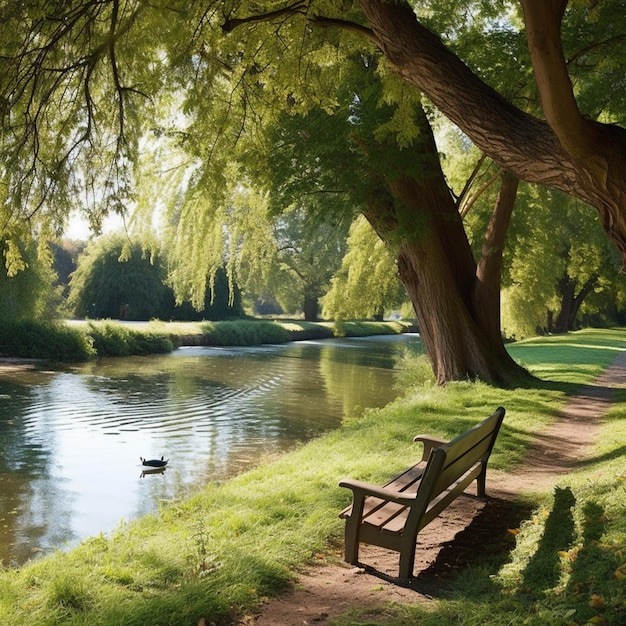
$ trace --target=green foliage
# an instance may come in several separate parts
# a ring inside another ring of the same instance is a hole
[[[171,337],[167,334],[142,330],[134,330],[119,323],[111,322],[90,322],[88,326],[88,332],[92,339],[95,350],[99,356],[124,356],[157,353],[166,353],[172,351],[175,347]]]
[[[271,293],[286,313],[295,314],[303,311],[307,321],[316,321],[318,316],[318,300],[327,291],[330,278],[339,266],[345,250],[345,231],[341,224],[328,222],[316,215],[306,204],[286,210],[279,216],[271,216],[267,202],[254,193],[238,193],[238,203],[233,209],[250,228],[244,234],[241,230],[236,268],[237,279],[252,294]]]
[[[353,321],[339,320],[332,325],[334,336],[339,337],[362,337],[376,335],[385,335],[398,334],[406,331],[411,324],[404,322],[389,322],[367,321]]]
[[[399,307],[407,295],[397,276],[397,269],[394,255],[390,248],[381,241],[364,218],[360,216],[352,223],[348,240],[348,250],[343,258],[341,267],[331,281],[331,288],[322,301],[324,317],[339,319],[353,319],[370,318],[380,316],[385,312]]]
[[[204,283],[206,287],[204,306],[196,310],[188,303],[176,303],[172,289],[165,284],[167,277],[166,261],[163,253],[148,248],[120,233],[113,233],[93,240],[79,258],[77,268],[71,279],[71,289],[69,301],[77,316],[92,318],[120,318],[132,320],[147,320],[153,318],[190,320],[230,318],[243,315],[239,289],[230,283],[223,268],[219,268],[212,277],[205,277]]]
[[[589,208],[559,192],[524,187],[516,205],[524,210],[515,212],[509,234],[509,251],[507,255],[507,270],[504,280],[502,327],[506,335],[519,339],[536,334],[538,329],[548,330],[548,312],[552,311],[555,319],[561,308],[564,294],[561,285],[571,285],[577,297],[587,282],[592,280],[594,288],[583,300],[578,317],[580,321],[603,313],[605,326],[616,322],[619,311],[623,309],[626,293],[626,285],[616,248],[606,239],[597,216]]]
[[[202,324],[202,330],[210,345],[227,346],[244,346],[259,345],[265,343],[284,343],[290,340],[289,333],[277,323],[260,321],[255,323],[239,322],[221,322],[216,324],[210,323]]]
[[[43,322],[32,320],[22,320],[12,322],[6,321],[0,324],[0,353],[14,357],[52,360],[57,361],[84,361],[94,356],[95,352],[89,336],[81,330],[69,327],[62,323]]]
[[[84,247],[84,243],[82,242],[64,239],[60,242],[55,242],[50,245],[53,262],[53,266],[57,276],[56,283],[60,286],[64,300],[69,296],[69,285],[71,276],[76,269],[77,260],[80,253]]]
[[[205,293],[204,305],[199,311],[188,301],[177,303],[173,291],[168,288],[164,306],[160,312],[160,318],[185,321],[214,320],[222,320],[233,318],[244,317],[241,292],[237,284],[231,284],[224,268],[220,267],[216,270],[214,275],[206,280],[207,286]]]
[[[434,376],[432,366],[428,357],[425,352],[423,345],[419,344],[413,346],[405,347],[403,353],[398,359],[395,367],[396,373],[395,384],[398,389],[407,389],[415,385],[421,385],[426,386],[436,383]]]
[[[137,206],[136,223],[152,225],[155,206],[163,215],[163,232],[170,255],[169,275],[178,299],[190,299],[197,308],[204,306],[207,281],[228,258],[231,285],[240,246],[264,255],[268,247],[260,243],[241,244],[243,231],[249,240],[264,229],[234,210],[241,188],[275,189],[270,201],[278,212],[294,205],[294,198],[307,198],[306,209],[347,223],[380,186],[380,179],[419,174],[424,165],[414,147],[420,136],[415,114],[422,95],[378,60],[367,37],[358,36],[358,29],[316,28],[328,16],[336,24],[366,24],[359,4],[317,0],[306,5],[248,2],[228,4],[214,0],[201,4],[175,0],[170,3],[43,3],[4,3],[0,59],[1,169],[0,220],[9,275],[24,265],[18,244],[32,227],[44,238],[53,238],[65,225],[71,208],[80,208],[97,230],[107,210],[125,216],[128,206]],[[520,9],[510,3],[441,0],[420,4],[415,12],[447,45],[505,98],[532,113],[537,107]],[[619,2],[571,2],[564,16],[563,40],[580,110],[590,118],[620,122],[624,106],[624,15]],[[105,303],[109,310],[95,315],[118,316],[121,295],[118,302]],[[146,295],[128,311],[139,318]],[[80,302],[80,315],[88,314],[93,300]],[[406,224],[416,233],[422,223]]]
[[[134,243],[122,234],[111,234],[93,240],[79,258],[77,268],[71,279],[70,303],[78,317],[101,318],[115,318],[124,317],[128,319],[143,320],[158,316],[166,296],[166,288],[163,282],[165,278],[165,270],[159,258],[151,258],[138,243]]]
[[[0,321],[5,320],[9,321],[25,319],[54,319],[57,315],[61,300],[59,289],[55,288],[56,277],[51,265],[51,258],[46,246],[38,248],[33,241],[19,246],[20,264],[19,269],[11,270],[10,266],[3,265],[0,269]],[[11,245],[5,242],[2,250],[7,254]]]

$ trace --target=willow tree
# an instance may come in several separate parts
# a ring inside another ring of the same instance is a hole
[[[351,225],[347,241],[347,251],[342,260],[341,266],[331,281],[331,287],[322,300],[324,317],[339,319],[350,319],[369,318],[382,319],[384,314],[392,309],[400,309],[407,301],[406,292],[397,277],[396,259],[392,249],[379,238],[364,217],[360,216]]]
[[[584,204],[561,192],[543,187],[525,186],[518,200],[527,210],[518,213],[509,234],[509,261],[503,284],[503,325],[507,333],[518,338],[534,334],[538,328],[553,332],[568,332],[587,320],[593,319],[604,325],[618,323],[619,311],[623,310],[626,282],[626,277],[620,270],[620,260],[618,252],[604,234],[597,215],[590,211]]]
[[[24,224],[34,223],[41,235],[50,236],[64,225],[69,207],[90,199],[89,217],[96,227],[105,211],[123,211],[135,200],[152,207],[156,198],[163,204],[171,246],[182,261],[172,274],[182,293],[201,301],[207,269],[220,265],[226,247],[232,259],[236,237],[225,238],[222,224],[231,216],[235,187],[248,184],[245,164],[255,159],[255,145],[264,146],[263,131],[283,114],[305,114],[313,105],[332,112],[347,58],[380,52],[399,77],[418,89],[507,172],[484,249],[499,248],[518,178],[559,188],[597,207],[608,235],[626,252],[625,155],[624,130],[611,124],[624,93],[618,80],[614,94],[606,90],[607,79],[623,71],[623,21],[618,2],[578,0],[570,9],[566,0],[522,0],[523,15],[518,18],[507,4],[434,0],[413,5],[405,1],[359,0],[351,3],[329,0],[226,3],[222,1],[146,3],[141,0],[94,0],[15,3],[3,0],[0,48],[0,115],[2,122],[2,221],[8,237],[21,237]],[[397,170],[383,179],[384,194],[370,197],[362,211],[381,236],[398,247],[399,271],[415,307],[439,381],[476,376],[497,381],[511,378],[497,329],[496,266],[485,253],[477,264],[470,253],[455,201],[443,178],[426,116],[401,102],[408,90],[398,89],[392,75],[381,73],[387,99],[396,109],[384,128],[396,130],[396,165],[401,165],[407,146],[420,147],[420,177]],[[156,174],[150,197],[135,197],[139,163],[150,132],[185,156],[174,176],[165,166]],[[528,52],[501,47],[503,32],[515,40],[528,33]],[[537,81],[516,91],[511,83],[524,78],[531,64]],[[582,45],[563,52],[561,32]],[[480,8],[493,23],[466,18]],[[528,108],[537,92],[542,109]],[[595,89],[606,99],[583,99]],[[388,133],[384,154],[394,155]],[[504,66],[508,80],[502,83],[497,73]],[[577,75],[575,92],[569,72]]]
[[[468,184],[456,198],[446,180],[431,125],[419,93],[389,75],[383,82],[377,57],[361,54],[344,59],[343,82],[334,90],[334,107],[311,106],[305,113],[279,117],[265,137],[267,143],[258,153],[267,155],[251,174],[272,188],[273,203],[290,203],[294,197],[316,197],[320,210],[337,216],[357,208],[395,257],[397,272],[413,304],[421,336],[439,382],[476,377],[504,385],[525,374],[504,349],[500,326],[499,294],[504,240],[517,189],[517,178],[506,174],[501,176],[501,193],[495,203],[491,224],[484,234],[483,245],[475,258],[458,209],[472,187]]]

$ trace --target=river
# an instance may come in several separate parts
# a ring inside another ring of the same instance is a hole
[[[184,347],[164,356],[105,359],[86,364],[17,371],[0,371],[0,558],[4,566],[19,565],[31,557],[72,546],[88,536],[110,532],[120,523],[155,511],[161,502],[184,497],[209,481],[220,481],[335,427],[343,420],[367,407],[382,407],[397,396],[393,369],[396,358],[408,343],[420,341],[417,335],[297,342],[284,345],[247,348]],[[158,458],[170,459],[165,473],[144,475],[139,457]]]

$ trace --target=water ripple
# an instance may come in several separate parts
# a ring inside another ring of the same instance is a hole
[[[22,561],[29,549],[48,550],[116,526],[121,518],[129,519],[154,511],[160,501],[183,496],[209,480],[219,480],[245,469],[267,454],[273,454],[336,426],[355,407],[381,406],[394,397],[391,363],[395,344],[356,342],[357,347],[350,353],[351,341],[237,349],[190,348],[162,357],[116,359],[29,374],[29,378],[0,378],[0,476],[2,483],[0,518],[8,519],[11,525],[0,531],[0,553]],[[169,469],[163,475],[142,478],[139,457],[170,457]],[[4,509],[19,511],[10,517]]]

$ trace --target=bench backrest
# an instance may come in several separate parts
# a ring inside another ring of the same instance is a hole
[[[420,487],[420,492],[427,491],[423,495],[429,502],[448,488],[480,461],[486,465],[506,411],[503,407],[499,407],[492,415],[447,443],[431,451]]]

